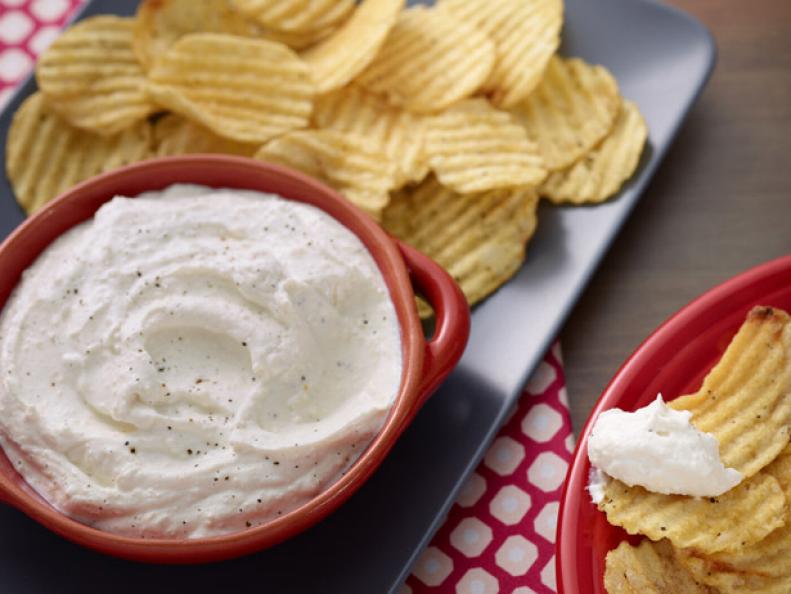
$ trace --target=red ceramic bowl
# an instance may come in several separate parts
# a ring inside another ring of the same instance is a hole
[[[469,332],[469,309],[459,288],[439,266],[425,256],[388,236],[373,220],[329,188],[301,174],[282,167],[244,158],[214,155],[192,155],[143,162],[96,177],[73,188],[28,219],[0,245],[0,304],[1,308],[23,272],[52,241],[69,228],[91,217],[101,205],[116,195],[134,196],[142,192],[161,189],[177,182],[270,192],[323,209],[356,234],[370,251],[384,277],[400,322],[403,360],[403,372],[399,393],[381,431],[349,471],[328,489],[293,512],[255,528],[218,537],[199,539],[142,539],[119,536],[85,526],[56,511],[31,489],[0,450],[0,498],[69,540],[104,553],[133,560],[166,563],[190,563],[216,561],[254,552],[293,536],[327,516],[353,494],[377,468],[423,403],[456,364],[466,345]],[[433,337],[427,342],[416,310],[413,283],[428,300],[436,312],[436,329]]]
[[[587,453],[587,441],[594,421],[600,412],[614,407],[633,410],[648,404],[661,392],[666,400],[697,390],[706,374],[719,359],[751,308],[757,305],[775,306],[791,312],[791,256],[786,256],[752,269],[709,291],[682,309],[663,324],[634,352],[613,378],[596,405],[583,429],[568,474],[561,500],[557,536],[557,577],[559,594],[605,594],[603,580],[605,555],[623,540],[639,541],[618,528],[611,526],[591,502],[585,489],[590,469]]]

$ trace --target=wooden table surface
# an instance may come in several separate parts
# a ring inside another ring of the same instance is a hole
[[[561,337],[574,430],[579,432],[593,405],[614,373],[646,336],[674,312],[707,289],[748,268],[778,256],[791,253],[791,0],[670,0],[672,4],[698,17],[713,32],[718,48],[718,61],[711,79],[645,193],[564,327]]]

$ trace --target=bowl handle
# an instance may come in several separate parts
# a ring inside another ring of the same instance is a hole
[[[419,390],[419,396],[414,412],[419,409],[461,358],[468,340],[470,329],[470,313],[468,304],[460,288],[448,273],[430,258],[410,246],[398,241],[397,244],[406,263],[412,281],[431,305],[435,313],[435,328],[433,336],[426,342],[422,378]]]

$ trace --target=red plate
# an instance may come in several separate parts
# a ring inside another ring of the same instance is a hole
[[[635,351],[613,378],[594,408],[583,430],[571,464],[561,500],[557,537],[557,578],[559,594],[604,594],[603,578],[605,554],[628,536],[625,532],[608,524],[603,513],[599,512],[591,502],[585,489],[590,466],[587,455],[587,439],[598,412],[616,407],[631,411],[647,404],[660,392],[668,400],[697,389],[706,373],[719,359],[748,312],[754,305],[768,305],[791,311],[791,254],[749,270],[709,291],[682,309],[663,324]]]

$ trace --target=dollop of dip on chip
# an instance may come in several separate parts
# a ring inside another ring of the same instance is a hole
[[[660,393],[652,403],[633,412],[627,412],[617,408],[605,411],[598,416],[588,441],[588,455],[592,465],[607,476],[615,478],[630,486],[639,485],[655,493],[711,497],[719,496],[739,484],[743,477],[739,471],[725,467],[720,458],[718,440],[713,435],[698,430],[690,421],[692,413],[688,411],[676,411],[666,405]],[[588,489],[593,500],[604,491],[599,486],[602,478],[597,472]]]
[[[117,197],[100,207],[94,218],[68,231],[47,248],[27,271],[0,315],[0,445],[27,482],[57,509],[79,521],[111,533],[148,538],[216,536],[257,526],[295,509],[328,488],[357,459],[381,427],[399,389],[402,369],[400,329],[388,288],[372,256],[360,239],[328,214],[312,206],[256,192],[178,185],[134,198]]]

